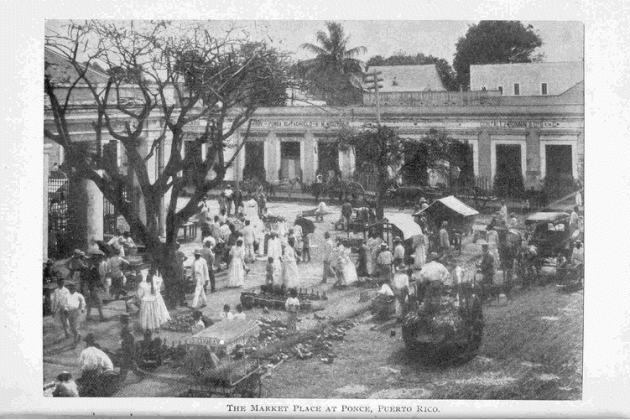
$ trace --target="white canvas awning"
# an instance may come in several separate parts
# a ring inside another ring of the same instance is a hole
[[[390,223],[396,226],[403,234],[403,240],[409,239],[417,235],[422,235],[422,231],[419,225],[416,223],[411,215],[403,213],[385,213],[384,216],[388,221]]]

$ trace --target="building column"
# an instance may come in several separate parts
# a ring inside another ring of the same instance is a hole
[[[316,146],[315,148],[316,141],[314,138],[313,134],[310,130],[306,132],[305,136],[303,151],[303,160],[305,163],[303,169],[303,183],[308,184],[313,183],[315,179],[316,165]]]
[[[265,149],[266,165],[265,167],[267,179],[268,182],[273,182],[278,181],[278,175],[280,160],[280,143],[274,132],[270,132],[267,139],[265,143]]]
[[[347,152],[341,151],[343,150],[338,150],[338,152],[339,168],[341,173],[340,175],[342,179],[347,179],[346,160],[347,156]]]
[[[103,238],[103,194],[95,183],[90,180],[83,180],[83,186],[86,196],[85,214],[86,220],[86,235],[84,248],[86,249],[90,244],[91,239],[100,240]]]
[[[491,163],[491,138],[487,130],[482,130],[478,135],[478,172],[480,177],[484,177],[489,180],[488,185],[493,185]]]
[[[540,137],[540,131],[537,129],[529,129],[526,135],[526,176],[524,180],[525,185],[525,189],[536,186],[541,173]]]

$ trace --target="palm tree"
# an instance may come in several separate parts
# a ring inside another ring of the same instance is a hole
[[[342,25],[337,22],[326,22],[328,33],[321,30],[317,32],[316,37],[318,45],[310,43],[301,44],[301,48],[317,55],[314,59],[301,63],[306,77],[313,85],[314,90],[324,94],[327,101],[334,105],[343,105],[355,101],[361,90],[361,82],[363,78],[362,62],[356,57],[367,52],[367,48],[363,46],[347,49],[350,36],[346,36]]]

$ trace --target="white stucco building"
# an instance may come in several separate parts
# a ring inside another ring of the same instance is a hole
[[[505,96],[535,96],[560,95],[578,83],[584,81],[584,62],[571,62],[527,63],[470,65],[470,91],[487,90],[499,90]]]

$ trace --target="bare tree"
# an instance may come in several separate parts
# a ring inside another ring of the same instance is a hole
[[[126,220],[145,245],[155,264],[163,272],[167,286],[176,269],[174,245],[180,227],[197,212],[198,204],[207,192],[221,183],[245,142],[249,129],[248,121],[259,106],[284,104],[289,65],[285,56],[263,42],[253,42],[228,32],[221,38],[214,37],[202,24],[177,25],[169,22],[143,22],[117,23],[97,21],[71,22],[60,31],[46,35],[46,48],[65,59],[67,69],[57,63],[47,63],[44,89],[54,126],[44,129],[44,136],[64,147],[67,167],[71,178],[92,180]],[[130,175],[124,177],[115,166],[105,164],[101,151],[104,134],[120,142],[128,158]],[[72,117],[82,112],[82,107],[91,110],[94,117],[92,124],[94,135],[92,143],[81,141],[71,128]],[[141,191],[145,214],[143,219],[132,204],[123,199],[122,188],[131,176]],[[178,200],[184,191],[185,181],[179,174],[186,168],[191,175],[192,195],[186,205],[177,210]],[[192,143],[190,153],[184,153],[186,126],[191,124],[203,127]],[[167,198],[165,244],[160,239],[159,218],[162,198]],[[161,133],[153,138],[147,138],[146,125],[158,117]],[[163,168],[155,177],[149,160],[162,154]],[[248,132],[237,145],[229,143],[230,137],[246,126]],[[93,68],[95,64],[109,69],[107,77],[95,80]],[[206,145],[206,157],[201,159],[201,145]],[[225,151],[234,146],[232,157],[227,158]]]

